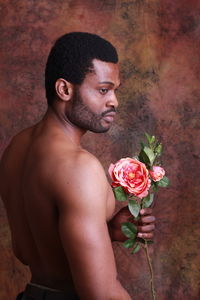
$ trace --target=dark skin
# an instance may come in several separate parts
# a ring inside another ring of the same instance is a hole
[[[94,60],[94,72],[87,74],[82,84],[78,86],[72,84],[61,78],[57,80],[55,85],[56,95],[52,107],[49,107],[43,119],[32,127],[25,130],[16,136],[4,153],[0,166],[0,192],[7,212],[12,238],[13,250],[17,258],[24,264],[29,266],[32,275],[31,282],[37,284],[42,285],[71,293],[78,294],[81,300],[132,300],[117,278],[117,271],[111,241],[122,241],[126,239],[121,232],[121,223],[130,220],[131,215],[127,208],[123,208],[115,215],[115,201],[113,193],[102,166],[98,160],[90,153],[82,148],[80,142],[88,127],[97,132],[109,130],[114,117],[114,110],[119,105],[114,91],[120,86],[118,65]],[[138,225],[138,237],[152,239],[155,219],[150,208],[140,212],[141,216]],[[73,109],[76,109],[76,116],[73,115]],[[74,104],[76,94],[76,106]]]
[[[133,217],[130,213],[128,207],[124,207],[115,215],[109,223],[109,230],[111,237],[112,241],[124,242],[127,238],[126,237],[121,230],[121,224],[124,222],[131,222],[135,224],[137,226],[138,234],[137,233],[138,238],[144,238],[142,239],[152,240],[153,238],[155,226],[154,221],[155,223],[155,218],[152,214],[152,209],[150,208],[146,208],[141,210],[140,213],[140,217],[138,221],[134,221]]]

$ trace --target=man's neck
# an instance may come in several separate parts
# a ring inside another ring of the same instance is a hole
[[[69,138],[74,144],[79,145],[82,137],[86,132],[87,131],[83,129],[78,127],[70,122],[66,117],[64,113],[60,112],[53,107],[48,107],[47,111],[44,117],[44,120],[47,120],[56,126],[60,127],[60,128]]]

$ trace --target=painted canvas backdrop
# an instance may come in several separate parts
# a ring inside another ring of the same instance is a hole
[[[110,163],[122,157],[136,154],[139,149],[139,143],[143,138],[144,131],[154,134],[163,142],[164,147],[163,164],[171,181],[170,187],[157,195],[154,207],[154,214],[158,217],[154,244],[150,250],[154,268],[157,293],[160,300],[177,299],[200,299],[199,248],[199,177],[200,141],[199,137],[200,59],[200,1],[156,0],[109,0],[105,1],[99,0],[72,1],[66,0],[42,1],[26,0],[0,0],[0,153],[2,153],[12,136],[41,119],[46,109],[46,103],[44,89],[44,68],[49,50],[56,37],[71,31],[86,31],[99,34],[113,43],[118,49],[120,61],[122,88],[118,93],[120,104],[119,113],[112,128],[108,133],[96,135],[89,132],[84,138],[83,145],[100,159],[106,171]],[[4,208],[0,201],[0,299],[13,300],[16,294],[21,291],[30,277],[28,270],[15,259],[11,250],[10,235]],[[150,299],[149,286],[149,274],[143,251],[133,256],[117,243],[113,245],[120,279],[123,285],[129,292],[133,299],[142,300]]]

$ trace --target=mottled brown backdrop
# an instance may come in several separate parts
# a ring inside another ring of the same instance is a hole
[[[2,153],[10,138],[22,129],[31,125],[42,117],[46,109],[46,101],[44,95],[44,68],[48,52],[54,40],[62,34],[72,31],[86,31],[99,34],[108,39],[118,48],[121,68],[122,87],[119,93],[120,103],[120,111],[115,124],[108,134],[96,135],[88,133],[84,140],[84,145],[98,156],[106,170],[109,164],[124,156],[136,154],[144,131],[157,135],[164,145],[163,163],[171,182],[170,188],[160,191],[157,197],[154,210],[157,220],[155,243],[151,248],[158,300],[179,299],[177,300],[200,299],[199,288],[199,250],[200,246],[199,239],[199,177],[200,141],[199,137],[200,59],[200,1],[196,0],[106,0],[73,0],[0,0],[0,152]],[[2,203],[0,201],[0,300],[13,300],[17,292],[21,291],[30,276],[28,270],[14,258],[11,250],[10,237],[6,216]],[[114,248],[120,279],[135,300],[150,300],[149,287],[149,274],[143,251],[133,256],[117,243]]]

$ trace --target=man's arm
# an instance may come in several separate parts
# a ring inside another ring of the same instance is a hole
[[[113,251],[109,235],[106,221],[108,189],[108,183],[102,167],[98,161],[87,153],[83,153],[75,160],[76,164],[71,166],[63,164],[56,175],[56,194],[59,213],[59,230],[62,242],[70,267],[74,283],[78,294],[81,299],[100,300],[112,299],[115,300],[130,300],[131,298],[121,285],[117,279],[117,274]]]

